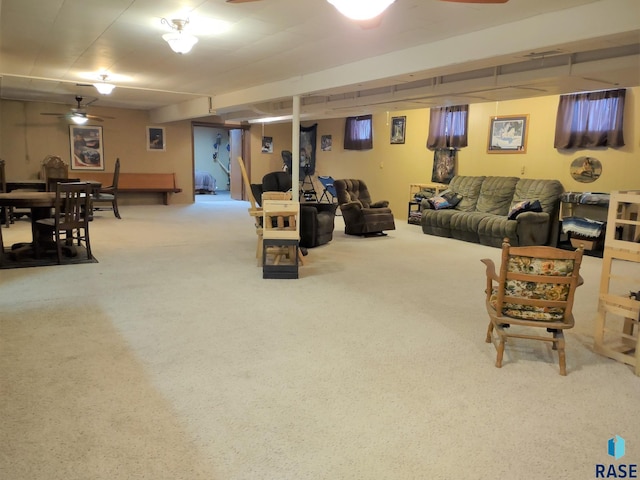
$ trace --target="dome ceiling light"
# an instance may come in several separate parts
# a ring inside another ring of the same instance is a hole
[[[184,32],[184,27],[189,23],[189,19],[175,19],[169,20],[162,18],[161,22],[169,26],[173,31],[162,36],[162,37],[169,45],[174,52],[181,54],[185,54],[191,51],[192,47],[198,42],[198,38],[194,36]]]
[[[109,95],[113,91],[116,86],[114,84],[108,83],[106,81],[109,75],[103,74],[101,75],[100,76],[102,81],[94,83],[93,85],[99,93],[105,95]]]

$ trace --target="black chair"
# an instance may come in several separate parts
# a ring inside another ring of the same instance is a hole
[[[300,246],[304,248],[311,248],[325,244],[332,240],[335,215],[337,204],[323,204],[312,202],[310,203],[301,203],[300,210]],[[268,173],[263,177],[262,184],[251,184],[251,189],[258,205],[262,206],[262,193],[267,192],[288,192],[292,186],[292,178],[289,172],[277,171]]]
[[[72,248],[75,240],[79,246],[84,241],[88,259],[92,258],[89,234],[89,216],[91,201],[91,185],[85,182],[63,183],[59,181],[56,185],[56,197],[54,217],[38,220],[33,224],[34,230],[34,245],[36,252],[36,257],[40,256],[45,245],[47,237],[52,237],[56,251],[58,263],[62,264],[62,242]]]
[[[367,186],[363,180],[353,179],[343,179],[334,181],[339,205],[344,219],[346,234],[363,236],[382,235],[384,230],[395,230],[394,218],[388,201],[384,200],[376,202],[372,202]]]
[[[100,210],[100,207],[96,208],[95,203],[110,203],[113,211],[116,218],[121,219],[118,208],[118,188],[120,165],[119,157],[115,163],[113,180],[110,186],[103,187],[92,197],[93,205],[95,210]]]
[[[0,222],[3,222],[8,228],[12,219],[12,212],[10,207],[6,207],[2,206],[4,207],[0,207]],[[7,193],[6,177],[5,170],[5,161],[0,158],[0,193]]]

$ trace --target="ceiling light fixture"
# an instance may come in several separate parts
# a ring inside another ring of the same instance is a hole
[[[104,74],[101,75],[102,82],[97,82],[92,85],[97,89],[97,90],[100,94],[107,95],[108,95],[112,92],[115,87],[115,85],[106,82],[108,75]]]
[[[184,32],[184,27],[189,23],[189,19],[175,19],[169,20],[162,18],[161,22],[167,25],[175,31],[163,35],[162,37],[170,46],[173,51],[180,54],[187,54],[198,41],[198,38],[194,36]]]
[[[396,0],[326,0],[330,3],[341,13],[352,20],[360,21],[372,19],[378,16]]]

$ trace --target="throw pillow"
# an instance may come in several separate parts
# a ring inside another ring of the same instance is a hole
[[[450,190],[447,190],[443,192],[442,191],[441,196],[445,198],[451,206],[451,207],[455,207],[462,199],[461,195]]]
[[[441,196],[435,196],[427,200],[429,203],[434,210],[438,210],[442,209],[453,208],[453,207],[445,197]]]
[[[539,200],[525,200],[515,204],[511,209],[508,214],[508,220],[514,220],[522,213],[531,211],[534,212],[542,212],[542,208]]]

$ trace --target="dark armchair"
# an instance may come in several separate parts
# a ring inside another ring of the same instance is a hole
[[[345,233],[351,235],[358,235],[365,236],[382,234],[384,230],[395,230],[394,215],[388,206],[389,202],[385,200],[372,202],[370,194],[364,181],[356,179],[341,179],[334,182],[339,205],[345,222]]]
[[[311,248],[325,244],[332,240],[333,236],[335,214],[337,206],[330,204],[308,203],[302,203],[300,209],[300,247]],[[267,173],[262,180],[262,184],[251,184],[251,190],[259,205],[261,205],[262,197],[262,193],[275,191],[280,192],[288,192],[292,187],[292,178],[290,172],[279,171]]]

